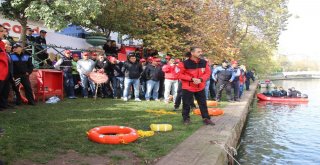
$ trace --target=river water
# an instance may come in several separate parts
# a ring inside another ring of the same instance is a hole
[[[286,89],[290,87],[294,87],[303,93],[309,94],[309,104],[289,104],[262,103],[258,101],[254,102],[249,114],[245,130],[244,130],[240,141],[240,145],[237,158],[240,164],[250,165],[273,164],[285,165],[289,164],[296,165],[307,165],[320,164],[320,84],[320,80],[286,80],[282,81],[275,81],[274,83],[278,86],[282,86]]]

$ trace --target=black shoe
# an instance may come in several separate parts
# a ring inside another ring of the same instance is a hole
[[[184,125],[190,125],[191,123],[191,122],[190,118],[185,119],[183,121]]]
[[[35,106],[36,105],[35,102],[28,102],[28,106],[29,105]]]
[[[215,125],[215,123],[209,119],[204,119],[203,122],[205,125]]]
[[[198,108],[195,106],[190,106],[190,108],[191,110],[196,109]]]
[[[5,130],[1,128],[0,129],[0,135],[2,135],[3,134]]]
[[[174,107],[173,111],[176,111],[180,108],[176,106],[175,106]]]
[[[16,108],[12,105],[10,105],[8,104],[7,106],[3,107],[0,108],[7,109],[14,109]]]

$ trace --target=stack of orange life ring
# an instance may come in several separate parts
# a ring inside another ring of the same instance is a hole
[[[127,144],[132,142],[138,139],[139,136],[136,130],[132,128],[128,127],[120,126],[99,126],[101,127],[96,127],[90,130],[89,131],[87,134],[89,139],[92,141],[103,144]]]
[[[224,113],[224,111],[220,109],[216,108],[208,108],[209,117],[210,116],[214,116],[223,115]],[[201,113],[200,109],[196,109],[192,112],[197,115],[201,115]]]

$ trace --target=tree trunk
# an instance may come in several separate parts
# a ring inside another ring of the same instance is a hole
[[[26,44],[26,37],[27,23],[27,19],[25,19],[27,18],[23,19],[17,21],[21,24],[22,30],[20,36],[20,40],[22,43],[22,47],[24,48]]]

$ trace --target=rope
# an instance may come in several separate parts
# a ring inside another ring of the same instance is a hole
[[[235,148],[228,146],[230,145],[225,144],[228,148],[230,150],[235,154],[232,155],[226,148],[226,147],[221,144],[217,143],[217,141],[214,141],[214,143],[220,146],[233,160],[239,165],[242,165],[232,156],[237,155],[237,152]]]
[[[161,109],[162,110],[145,110],[145,112],[157,114],[163,114],[161,115],[168,114],[178,114],[176,112],[172,112]]]

